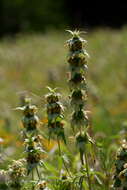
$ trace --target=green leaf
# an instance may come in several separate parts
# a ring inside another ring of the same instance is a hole
[[[94,175],[94,176],[99,184],[102,185],[103,185],[102,181],[100,179],[97,175]]]
[[[55,167],[48,162],[45,162],[45,165],[48,170],[56,175],[58,174],[56,167]]]

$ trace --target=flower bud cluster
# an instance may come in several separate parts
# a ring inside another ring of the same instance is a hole
[[[65,144],[66,142],[65,136],[64,132],[63,121],[64,116],[63,114],[64,108],[62,104],[59,100],[60,94],[55,92],[56,91],[50,88],[49,89],[50,92],[46,95],[47,105],[47,110],[48,122],[49,136],[56,137],[58,139],[60,139],[64,141]]]
[[[72,32],[70,31],[72,35],[72,38],[66,42],[69,48],[69,52],[67,60],[69,64],[70,75],[69,81],[68,81],[71,91],[70,100],[71,98],[71,105],[74,109],[71,119],[71,124],[73,128],[78,127],[80,128],[86,126],[87,128],[88,124],[88,119],[85,113],[84,108],[87,98],[87,89],[86,85],[85,72],[87,68],[86,56],[87,54],[85,50],[83,48],[85,42],[86,44],[86,41],[82,39],[79,35],[79,32],[77,31]]]

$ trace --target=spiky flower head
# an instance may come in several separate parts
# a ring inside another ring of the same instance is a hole
[[[78,51],[82,49],[83,48],[83,44],[87,43],[86,42],[86,40],[85,40],[79,36],[81,33],[84,33],[77,30],[73,31],[69,30],[67,30],[72,36],[72,38],[71,39],[67,41],[67,43],[69,47],[70,51]]]

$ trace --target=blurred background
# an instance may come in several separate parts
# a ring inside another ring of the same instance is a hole
[[[0,30],[0,35],[9,34],[13,34],[19,32],[38,31],[42,32],[50,28],[60,29],[60,28],[64,29],[68,27],[79,28],[91,28],[103,26],[107,26],[115,28],[121,28],[127,21],[127,16],[126,12],[127,6],[127,2],[125,1],[118,2],[112,3],[109,1],[103,1],[101,2],[88,0],[90,1],[80,0],[76,2],[69,0],[71,1],[63,0],[35,0],[12,0],[14,1],[8,0],[0,0],[0,21],[1,25]]]
[[[91,120],[92,126],[95,136],[102,137],[107,143],[111,142],[113,137],[123,130],[127,130],[127,26],[127,16],[126,12],[127,8],[127,2],[117,1],[113,4],[107,1],[83,1],[51,0],[0,0],[0,87],[0,137],[5,141],[0,141],[0,145],[5,148],[5,153],[3,159],[21,157],[21,145],[20,132],[22,127],[21,122],[22,114],[14,110],[14,108],[21,105],[23,96],[27,95],[31,97],[33,102],[38,106],[39,110],[38,114],[42,123],[45,121],[46,115],[44,95],[48,92],[45,86],[58,87],[63,96],[62,101],[67,108],[65,112],[67,122],[65,127],[66,129],[70,127],[69,123],[71,111],[69,111],[68,102],[69,89],[67,82],[67,72],[68,70],[66,60],[68,50],[65,45],[70,36],[65,30],[75,28],[87,31],[83,36],[88,42],[85,48],[91,57],[88,60],[88,73],[86,77],[88,82],[89,96],[87,109],[91,111]],[[47,127],[42,125],[42,132]]]

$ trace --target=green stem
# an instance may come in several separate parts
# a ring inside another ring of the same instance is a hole
[[[32,169],[32,181],[34,181],[34,171]],[[32,190],[34,190],[34,186],[33,184]]]
[[[80,151],[80,160],[82,165],[84,165],[84,163],[83,154],[81,150]]]
[[[85,160],[86,170],[87,176],[89,188],[89,190],[92,190],[90,177],[89,170],[87,156],[85,151],[84,154]]]
[[[71,175],[68,169],[64,160],[62,156],[61,150],[60,143],[59,139],[57,138],[58,147],[59,151],[59,155],[62,159],[64,166],[69,176],[71,177]]]
[[[80,136],[82,133],[82,128],[80,126]]]
[[[60,142],[58,138],[57,139],[58,146],[59,152],[59,156],[63,155],[61,153]]]
[[[39,180],[41,179],[41,177],[37,166],[36,165],[36,169]]]

